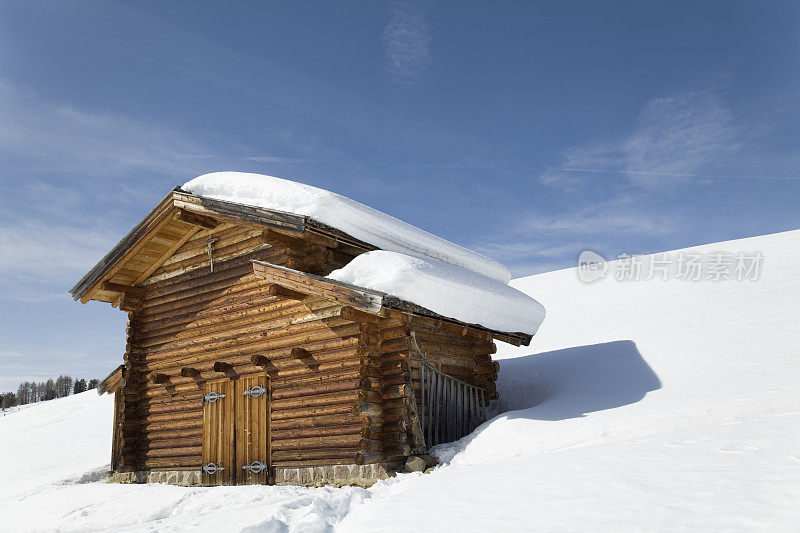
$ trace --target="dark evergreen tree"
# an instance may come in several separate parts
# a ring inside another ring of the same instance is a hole
[[[43,400],[51,400],[57,397],[55,382],[53,379],[48,379],[44,384],[44,393],[42,397]]]
[[[94,379],[90,379],[88,383],[88,390],[95,389],[96,389],[98,385],[100,380],[98,379],[92,378]]]
[[[86,391],[87,390],[87,384],[85,379],[82,378],[80,379],[75,380],[74,384],[73,391],[74,394],[78,394]]]
[[[16,405],[17,405],[17,400],[16,396],[13,392],[9,392],[2,395],[2,409],[7,409]]]

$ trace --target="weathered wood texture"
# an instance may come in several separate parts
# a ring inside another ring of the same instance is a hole
[[[263,445],[272,451],[272,465],[331,462],[352,463],[363,436],[359,418],[353,413],[360,387],[360,323],[341,317],[342,305],[318,297],[290,298],[253,275],[251,259],[321,272],[339,267],[353,257],[326,253],[318,237],[308,242],[296,236],[286,238],[272,229],[268,234],[253,226],[225,223],[196,232],[141,284],[141,305],[130,313],[125,363],[130,370],[121,389],[122,467],[136,470],[198,468],[205,464],[203,406],[206,384],[221,380],[270,379],[273,412],[271,446],[267,447],[267,435],[239,434],[251,451],[237,440],[236,453],[246,453],[245,460]],[[246,404],[237,404],[236,415],[244,428],[267,416],[265,411],[247,411]],[[213,238],[214,271],[209,270],[208,239]],[[265,473],[238,482],[264,482]]]

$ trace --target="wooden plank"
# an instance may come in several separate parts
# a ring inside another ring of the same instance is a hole
[[[202,481],[205,486],[230,485],[235,481],[235,459],[233,451],[235,445],[234,422],[234,413],[235,403],[233,383],[228,379],[207,382],[205,388],[205,394],[213,393],[224,394],[225,398],[220,398],[213,402],[206,402],[203,409],[202,465],[212,463],[225,469],[213,474],[203,472]]]
[[[202,228],[199,227],[193,227],[185,232],[185,234],[173,244],[140,275],[136,279],[134,283],[136,285],[141,283],[157,270],[168,259],[190,239],[194,235]]]
[[[162,201],[83,277],[70,291],[74,299],[83,301],[84,297],[97,283],[103,277],[110,278],[115,267],[119,265],[122,258],[127,255],[135,248],[141,248],[144,244],[143,239],[149,235],[153,235],[162,227],[171,221],[171,218],[164,216],[172,210],[173,204],[172,191]]]
[[[181,191],[175,191],[174,196],[175,206],[186,210],[204,215],[226,218],[291,231],[295,233],[302,233],[305,229],[305,217],[289,213],[252,206],[197,196]]]
[[[268,469],[254,474],[250,469],[243,469],[246,465],[251,465],[256,461],[269,465],[269,461],[267,441],[268,435],[268,415],[269,405],[268,392],[257,396],[253,394],[245,395],[247,391],[253,391],[255,387],[268,388],[267,378],[264,374],[241,377],[236,382],[236,468],[237,484],[268,484]]]
[[[303,293],[317,295],[336,302],[374,313],[382,313],[382,297],[379,293],[347,287],[324,278],[260,261],[252,261],[255,276],[280,286]]]
[[[122,383],[122,380],[125,375],[125,364],[120,365],[98,384],[97,391],[101,396],[104,392],[115,393],[119,388]]]
[[[192,225],[207,229],[215,229],[220,223],[214,218],[187,211],[183,209],[178,209],[176,213],[173,216],[174,219]]]

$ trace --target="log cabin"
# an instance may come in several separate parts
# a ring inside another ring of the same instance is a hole
[[[106,302],[128,314],[123,362],[100,385],[97,392],[114,394],[114,423],[110,480],[118,482],[165,482],[186,485],[274,484],[367,486],[402,469],[409,458],[425,454],[431,446],[461,438],[483,423],[487,404],[498,397],[495,386],[499,365],[491,359],[498,340],[516,345],[529,345],[532,333],[507,331],[442,314],[399,295],[336,280],[328,275],[350,264],[357,257],[380,249],[374,242],[304,214],[195,194],[189,184],[174,189],[69,291],[76,300]]]

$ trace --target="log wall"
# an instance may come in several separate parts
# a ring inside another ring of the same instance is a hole
[[[495,395],[496,365],[490,360],[495,347],[489,334],[395,311],[383,318],[317,297],[276,294],[268,282],[253,276],[252,259],[323,275],[349,262],[359,251],[322,240],[277,232],[246,224],[223,223],[214,228],[197,230],[132,294],[125,293],[118,305],[129,314],[125,360],[127,370],[118,393],[118,443],[115,462],[118,472],[196,470],[202,467],[203,398],[205,381],[267,374],[270,387],[270,465],[287,468],[314,465],[371,465],[395,463],[426,451],[418,423],[420,362],[409,346],[410,332],[414,331],[421,349],[441,371],[486,389],[490,399]],[[213,272],[208,255],[208,239],[213,239]]]
[[[353,257],[324,245],[246,225],[222,224],[212,230],[199,230],[141,285],[141,294],[123,300],[120,307],[129,311],[125,360],[128,370],[120,395],[118,471],[200,469],[202,460],[202,397],[206,380],[267,374],[272,392],[271,443],[273,465],[352,463],[363,438],[363,425],[353,410],[361,392],[360,351],[361,324],[341,317],[341,305],[310,296],[300,301],[268,294],[269,284],[253,277],[251,259],[323,274],[346,263]],[[207,242],[213,236],[213,268],[211,272]],[[300,356],[291,352],[297,347],[307,350]]]

